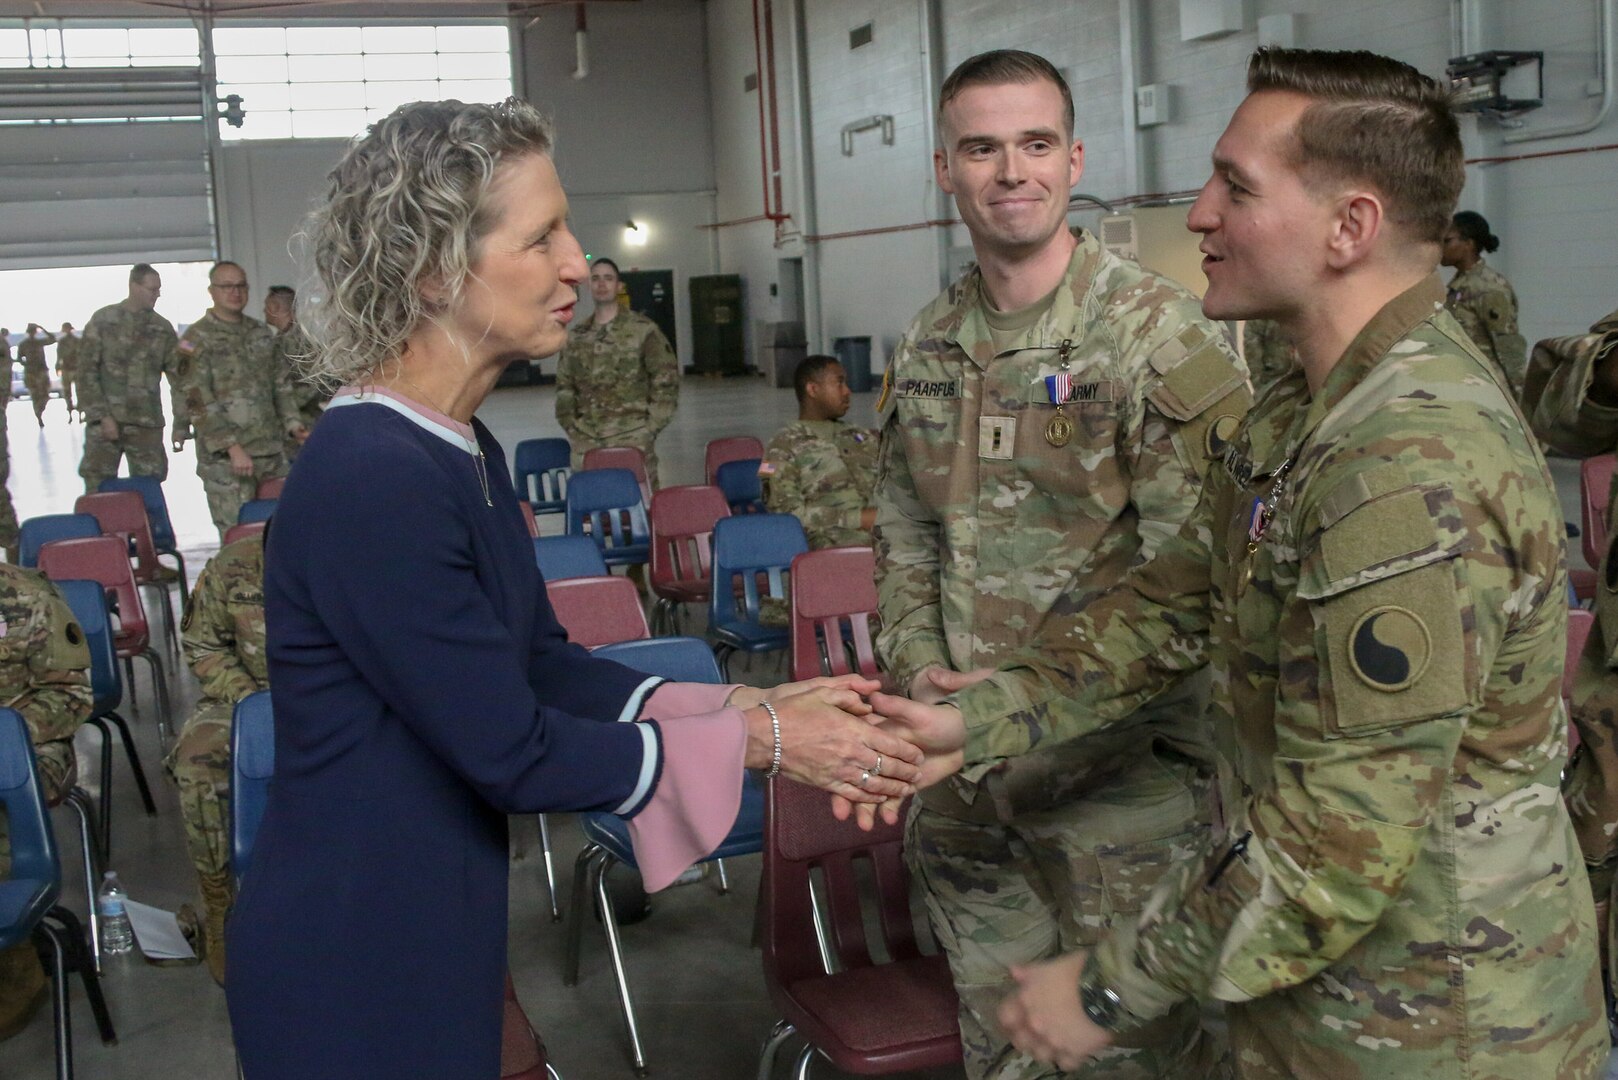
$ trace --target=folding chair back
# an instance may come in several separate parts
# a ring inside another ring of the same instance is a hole
[[[268,522],[262,521],[236,524],[229,527],[223,535],[222,546],[227,546],[236,541],[252,535],[264,533]]]
[[[154,539],[144,501],[137,492],[101,492],[80,496],[75,503],[75,512],[95,516],[103,534],[125,536],[135,559],[135,575],[138,582],[145,583],[154,582],[159,568]]]
[[[155,545],[159,554],[175,554],[177,546],[176,536],[169,515],[161,480],[152,476],[111,477],[99,485],[98,491],[134,491],[140,494],[146,506]]]
[[[105,588],[100,582],[86,579],[68,579],[54,581],[84,633],[91,660],[90,674],[93,698],[92,715],[99,716],[116,710],[121,703],[123,689],[114,648]]]
[[[264,813],[275,765],[273,708],[270,690],[261,690],[244,697],[235,705],[231,741],[232,777],[231,808],[231,858],[233,875],[239,883],[244,878],[250,863],[256,834]]]
[[[566,630],[571,641],[587,648],[649,637],[649,628],[636,585],[626,577],[601,576],[572,578],[546,583],[547,594],[557,619]]]
[[[570,578],[607,576],[609,571],[600,551],[589,537],[575,535],[534,537],[533,546],[537,565],[543,579],[548,583]]]
[[[641,490],[643,503],[650,504],[651,490],[643,452],[639,448],[618,446],[597,448],[586,451],[581,462],[581,472],[617,468],[627,469],[633,474]]]
[[[256,487],[255,500],[274,500],[279,499],[286,484],[286,477],[272,477],[260,481]]]
[[[720,519],[714,525],[712,577],[710,596],[710,628],[717,629],[726,623],[758,621],[760,595],[785,599],[787,577],[794,557],[808,550],[807,539],[796,516],[782,514],[756,514]]]
[[[701,602],[707,600],[711,571],[713,529],[716,521],[731,515],[723,494],[717,487],[706,485],[664,487],[653,495],[650,514],[651,544],[649,586],[657,596],[672,603]]]
[[[578,472],[570,477],[566,498],[568,535],[588,535],[597,545],[608,565],[642,564],[648,560],[650,542],[649,527],[640,487],[631,471],[625,469],[612,468]]]
[[[0,708],[0,804],[5,807],[9,820],[12,865],[7,881],[0,886],[0,893],[8,893],[7,922],[0,925],[0,950],[29,939],[32,928],[55,903],[60,891],[61,876],[54,836],[48,820],[43,792],[39,784],[35,756],[28,728],[20,713],[10,708]]]
[[[762,499],[762,487],[758,472],[762,459],[753,458],[730,461],[719,465],[716,470],[716,483],[723,493],[733,514],[763,513],[766,509]]]
[[[565,512],[565,498],[572,449],[566,438],[538,438],[519,441],[514,452],[513,482],[519,499],[528,504],[535,514],[560,513]]]
[[[1618,458],[1611,452],[1586,459],[1581,463],[1580,472],[1582,529],[1581,534],[1582,552],[1590,567],[1599,568],[1607,550],[1609,509],[1615,468]]]
[[[237,524],[247,524],[269,520],[276,510],[277,499],[256,498],[243,504],[238,512]]]
[[[644,673],[679,682],[719,684],[722,680],[718,664],[707,644],[699,638],[681,636],[640,639],[605,645],[594,651],[595,655],[609,659]]]
[[[842,675],[854,672],[875,678],[879,672],[872,641],[872,626],[877,616],[874,551],[865,545],[809,551],[794,558],[791,569],[792,595],[791,646],[794,681],[825,675]],[[849,648],[854,652],[855,665],[849,664]]]
[[[19,565],[31,568],[38,567],[39,551],[44,544],[60,540],[101,536],[102,530],[97,518],[88,513],[42,515],[23,520],[19,528]]]
[[[79,579],[95,581],[115,595],[120,627],[113,638],[119,657],[144,652],[149,642],[149,628],[143,604],[127,557],[125,543],[117,536],[97,536],[88,538],[60,540],[45,545],[39,552],[39,569],[53,581]]]
[[[760,440],[752,436],[728,436],[708,441],[705,450],[705,485],[717,486],[717,471],[720,465],[737,460],[761,460],[764,455],[764,446]]]

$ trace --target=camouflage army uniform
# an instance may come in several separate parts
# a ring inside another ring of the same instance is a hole
[[[48,403],[50,386],[50,373],[45,354],[45,347],[55,341],[55,335],[41,329],[36,334],[29,334],[18,345],[18,356],[24,366],[24,379],[31,398],[36,417],[41,417]]]
[[[268,686],[263,590],[264,536],[257,533],[224,546],[199,575],[183,625],[183,649],[187,661],[198,680],[201,694],[194,713],[183,727],[165,763],[177,786],[189,852],[199,878],[206,916],[210,965],[217,963],[216,979],[223,976],[223,920],[234,894],[229,869],[228,801],[231,785],[230,738],[234,705],[243,697]]]
[[[19,539],[19,525],[9,491],[8,483],[10,470],[9,453],[9,439],[5,409],[0,406],[0,545],[9,553],[7,557],[14,561]]]
[[[677,356],[654,321],[636,312],[622,310],[603,328],[589,318],[572,327],[558,362],[556,416],[572,444],[572,467],[579,470],[585,450],[614,446],[636,447],[645,455],[648,481],[652,488],[659,487],[655,439],[674,417],[681,379]]]
[[[1296,365],[1296,354],[1291,342],[1282,337],[1275,323],[1269,319],[1246,320],[1243,329],[1243,357],[1249,371],[1255,399]]]
[[[276,334],[274,343],[275,361],[285,373],[302,425],[311,432],[322,414],[324,404],[330,396],[317,382],[304,378],[300,363],[313,352],[312,342],[295,321],[288,329]],[[283,444],[288,462],[295,458],[301,444],[289,435]]]
[[[77,409],[74,386],[77,375],[77,359],[81,341],[78,335],[67,333],[58,337],[55,367],[61,379],[63,397],[70,414]]]
[[[1250,401],[1244,369],[1186,291],[1104,251],[1092,235],[1080,231],[1069,269],[1045,314],[995,356],[976,269],[922,311],[899,345],[885,378],[879,476],[876,490],[880,652],[901,688],[929,664],[962,671],[994,665],[1020,648],[1039,650],[1069,633],[1077,611],[1173,534],[1195,505],[1210,451],[1233,432]],[[1133,911],[1168,863],[1199,850],[1206,833],[1212,750],[1200,722],[1205,684],[1188,678],[1139,711],[1128,730],[1026,756],[981,783],[942,785],[918,798],[905,847],[913,870],[925,884],[933,926],[948,954],[962,1002],[961,1022],[968,1075],[999,1078],[1055,1075],[1014,1052],[999,1033],[993,1014],[1010,983],[1006,968],[1090,943],[1115,916]],[[1188,1006],[1165,1018],[1085,1077],[1202,1076],[1198,1011]],[[1046,435],[1056,416],[1044,377],[1062,372],[1066,354],[1073,386],[1062,411],[1072,442],[1058,447]]]
[[[16,709],[23,716],[35,749],[41,791],[48,802],[60,800],[75,782],[77,766],[71,741],[78,728],[90,715],[93,701],[88,678],[89,655],[82,632],[64,600],[41,574],[9,563],[0,563],[0,705]],[[0,952],[0,1030],[12,1029],[27,1019],[35,999],[44,987],[44,973],[33,945],[26,941]],[[0,805],[0,882],[8,878],[12,862],[9,825],[5,808]]]
[[[132,311],[117,303],[98,310],[87,323],[79,349],[78,402],[86,423],[84,452],[79,471],[88,492],[95,493],[102,481],[117,475],[120,459],[127,455],[130,474],[167,478],[168,465],[163,436],[164,421],[159,392],[159,378],[167,373],[177,412],[181,401],[176,384],[175,331],[169,322],[154,311]],[[110,416],[120,428],[117,440],[107,440],[100,432],[99,421]]]
[[[221,320],[210,311],[186,328],[177,346],[185,411],[197,439],[197,471],[206,491],[212,518],[221,535],[235,523],[240,506],[254,498],[258,482],[286,475],[285,439],[301,422],[284,366],[275,354],[273,330],[245,314],[237,324]],[[237,443],[253,460],[253,474],[247,478],[234,474],[227,449]]]
[[[879,437],[874,430],[850,426],[839,420],[798,421],[782,429],[770,441],[760,470],[768,479],[766,506],[772,512],[796,515],[804,528],[812,548],[871,544],[871,533],[860,526],[863,511],[873,505]]]
[[[1527,362],[1526,342],[1518,330],[1518,305],[1514,290],[1505,277],[1480,257],[1472,269],[1455,273],[1448,286],[1445,305],[1482,353],[1499,364],[1506,375],[1514,394],[1521,396]]]
[[[1085,975],[1113,988],[1136,1017],[1151,1017],[1189,998],[1225,1001],[1238,1073],[1245,1078],[1344,1080],[1537,1077],[1584,1080],[1604,1075],[1607,1050],[1590,896],[1582,886],[1577,843],[1557,788],[1568,746],[1559,690],[1567,611],[1562,518],[1550,476],[1501,375],[1441,308],[1442,288],[1433,276],[1387,304],[1358,335],[1314,396],[1297,370],[1261,400],[1208,480],[1200,510],[1174,540],[1076,621],[1057,651],[1011,657],[991,679],[963,692],[969,774],[1034,747],[1107,730],[1174,671],[1211,659],[1227,834],[1213,850],[1168,874],[1137,918],[1120,921],[1093,954]]]

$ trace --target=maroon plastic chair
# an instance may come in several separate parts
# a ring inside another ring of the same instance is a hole
[[[105,535],[119,535],[124,537],[131,550],[134,577],[139,586],[155,589],[162,598],[161,610],[165,617],[164,637],[178,656],[178,633],[172,597],[160,574],[164,569],[158,560],[151,524],[144,498],[136,491],[108,491],[79,496],[75,503],[75,513],[89,514],[95,517]]]
[[[285,486],[286,477],[274,477],[265,479],[259,482],[256,488],[254,499],[279,499]]]
[[[529,536],[536,539],[540,536],[536,517],[531,504],[526,500],[519,500],[519,506],[524,517]]]
[[[716,521],[731,514],[723,494],[717,487],[706,485],[664,487],[653,495],[650,514],[651,545],[648,587],[657,598],[653,610],[652,624],[663,634],[673,634],[678,605],[688,603],[706,603],[709,596],[711,572],[712,536]]]
[[[124,661],[131,697],[134,693],[133,658],[143,658],[149,664],[158,699],[158,730],[166,743],[169,731],[170,700],[163,669],[152,646],[149,625],[127,553],[127,542],[120,536],[102,536],[49,542],[40,548],[38,569],[53,581],[83,579],[97,582],[112,595],[115,602],[116,622],[113,638],[115,654]]]
[[[222,540],[222,546],[229,544],[249,536],[264,533],[268,522],[260,521],[256,522],[240,523],[229,527],[224,534]]]
[[[651,636],[637,587],[628,577],[603,576],[570,578],[546,583],[547,594],[557,619],[566,630],[571,641],[589,648],[624,641],[644,639]]]
[[[720,465],[737,460],[760,459],[764,458],[764,446],[760,440],[752,436],[731,436],[712,440],[707,443],[705,450],[705,485],[717,485],[717,472]]]
[[[878,822],[873,832],[862,832],[854,820],[836,821],[825,792],[779,776],[769,781],[765,812],[765,852],[761,886],[763,964],[766,987],[781,1016],[763,1047],[759,1076],[770,1076],[779,1047],[795,1033],[807,1041],[790,1075],[806,1077],[808,1061],[817,1052],[847,1073],[878,1075],[951,1065],[961,1060],[957,999],[946,957],[921,953],[910,903],[910,883],[902,858],[903,826]],[[865,918],[856,863],[865,863],[874,889],[877,919]],[[868,930],[879,932],[886,962],[875,962]],[[819,870],[822,909],[818,914],[810,877]]]
[[[643,504],[650,505],[652,495],[644,455],[637,447],[603,447],[586,451],[581,462],[581,471],[612,468],[625,468],[633,473],[641,489]]]
[[[1618,458],[1610,453],[1585,459],[1580,466],[1581,510],[1581,550],[1591,571],[1571,570],[1569,576],[1576,595],[1582,603],[1594,598],[1597,582],[1596,573],[1608,548],[1608,519],[1612,480]]]
[[[793,680],[856,672],[874,678],[880,674],[872,643],[873,624],[877,621],[874,551],[866,545],[815,550],[795,556],[791,568],[791,649]],[[853,651],[854,664],[850,663],[849,650]]]

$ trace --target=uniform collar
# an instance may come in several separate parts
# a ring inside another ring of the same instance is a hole
[[[1392,347],[1442,308],[1446,291],[1436,273],[1426,277],[1385,304],[1352,340],[1309,405],[1305,431],[1312,431],[1385,358]]]
[[[1048,309],[1022,336],[1015,348],[1058,348],[1062,339],[1074,336],[1072,328],[1080,324],[1083,304],[1091,289],[1104,252],[1100,243],[1081,227],[1071,231],[1077,242],[1067,270]],[[970,360],[980,368],[986,369],[995,356],[992,334],[982,311],[982,273],[976,266],[960,282],[954,305],[940,322],[941,336],[962,350]]]

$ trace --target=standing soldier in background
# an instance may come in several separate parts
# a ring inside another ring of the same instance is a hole
[[[69,413],[70,422],[74,420],[77,407],[75,400],[74,385],[77,369],[77,359],[80,343],[80,339],[71,323],[65,321],[57,338],[57,348],[55,369],[61,380],[63,398]]]
[[[1296,363],[1296,351],[1290,342],[1282,336],[1276,322],[1266,319],[1245,320],[1242,337],[1242,352],[1244,361],[1249,371],[1254,398],[1259,396],[1271,385],[1289,372]]]
[[[870,544],[876,514],[873,501],[879,440],[877,431],[842,423],[852,401],[842,366],[833,356],[815,355],[801,360],[794,374],[794,387],[799,406],[799,420],[776,433],[767,447],[759,472],[767,479],[766,505],[771,512],[795,515],[803,526],[812,549]]]
[[[18,355],[24,365],[24,379],[30,395],[38,424],[43,429],[43,414],[48,403],[50,386],[50,370],[45,357],[45,348],[56,340],[54,335],[34,323],[29,323],[23,341],[18,344]]]
[[[276,359],[273,332],[263,323],[243,314],[249,297],[245,271],[235,262],[221,261],[209,273],[209,293],[214,305],[187,329],[177,345],[184,410],[197,439],[197,471],[207,495],[211,516],[221,535],[235,523],[240,506],[254,498],[259,481],[286,475],[285,440],[290,437],[301,443],[307,436],[283,365]]]
[[[183,625],[183,653],[199,683],[200,695],[196,708],[180,732],[165,765],[178,790],[189,853],[197,873],[204,912],[204,956],[214,980],[223,987],[225,972],[224,922],[234,898],[228,829],[231,782],[230,747],[234,704],[267,685],[263,588],[264,532],[256,533],[224,546],[200,573]]]
[[[653,490],[659,486],[655,439],[674,416],[681,384],[677,357],[665,336],[649,317],[619,307],[619,271],[612,259],[597,258],[591,265],[590,286],[594,307],[592,319],[574,324],[558,361],[556,415],[572,445],[572,468],[581,468],[584,451],[609,446],[638,447],[645,456],[648,482]]]
[[[172,325],[153,310],[161,292],[161,276],[147,263],[131,268],[127,299],[96,311],[87,324],[78,352],[78,402],[85,421],[85,448],[79,470],[89,494],[97,491],[101,482],[118,474],[120,460],[127,456],[130,475],[166,478],[169,466],[163,444],[163,416],[159,390],[160,377],[168,375],[178,425],[182,404],[176,385],[175,331]]]
[[[275,330],[275,357],[292,389],[295,403],[305,429],[311,431],[321,415],[328,396],[318,383],[303,376],[301,361],[312,354],[313,346],[296,319],[296,293],[290,285],[274,285],[267,291],[264,306],[265,322]],[[302,441],[289,435],[284,448],[289,462],[295,458]]]
[[[0,406],[0,547],[4,548],[7,561],[15,563],[18,555],[19,525],[9,491],[8,483],[10,470],[9,453],[9,437],[5,408]],[[9,376],[11,367],[10,358],[9,330],[0,326],[0,355]],[[8,382],[8,394],[5,400],[8,405],[10,400]]]
[[[999,50],[967,59],[946,79],[940,94],[936,174],[971,234],[978,265],[919,314],[893,354],[877,411],[884,421],[875,501],[881,653],[897,687],[923,712],[978,714],[949,697],[1012,656],[1055,649],[1070,636],[1079,612],[1134,565],[1150,560],[1196,506],[1203,478],[1251,403],[1245,371],[1190,292],[1106,251],[1092,233],[1066,228],[1068,196],[1084,167],[1069,88],[1051,63],[1031,53]],[[1132,914],[1172,862],[1195,855],[1206,842],[1215,755],[1202,718],[1207,681],[1190,676],[1140,698],[1138,711],[1116,733],[1045,747],[993,771],[929,788],[912,807],[905,850],[955,978],[967,1076],[1008,1080],[1059,1075],[1011,1048],[994,1018],[1014,967],[1093,943],[1111,921]],[[1156,1019],[1085,1076],[1110,1080],[1220,1076],[1219,1052],[1189,1003]]]
[[[1488,264],[1482,255],[1496,251],[1500,243],[1481,214],[1469,210],[1456,213],[1443,238],[1440,265],[1457,269],[1448,286],[1445,305],[1485,356],[1495,361],[1505,373],[1515,394],[1522,395],[1527,365],[1526,341],[1518,330],[1518,305],[1514,290],[1503,274]]]
[[[58,591],[38,572],[7,563],[0,565],[0,703],[22,714],[34,746],[41,793],[48,805],[63,798],[76,781],[76,760],[72,744],[73,736],[90,715],[93,701],[88,674],[90,659],[83,633]],[[20,1032],[47,997],[45,974],[33,943],[27,940],[0,953],[0,1041]],[[9,876],[12,859],[6,810],[0,805],[0,882]]]

